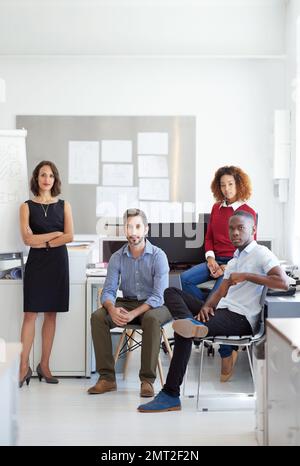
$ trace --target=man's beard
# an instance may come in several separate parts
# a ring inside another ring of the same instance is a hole
[[[141,237],[137,242],[136,238],[134,241],[130,236],[128,239],[129,244],[135,246],[137,246],[143,242],[145,238],[143,237]]]

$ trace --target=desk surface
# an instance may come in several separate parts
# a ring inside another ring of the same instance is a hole
[[[300,349],[300,319],[296,318],[287,318],[289,319],[282,318],[274,319],[267,319],[267,328],[271,328],[283,338],[288,341],[288,343],[297,348]]]
[[[296,292],[295,296],[288,296],[284,297],[284,296],[277,297],[271,296],[267,296],[265,302],[267,306],[267,316],[273,318],[281,318],[285,317],[289,318],[294,317],[300,317],[300,292]]]

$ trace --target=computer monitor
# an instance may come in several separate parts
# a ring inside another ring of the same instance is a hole
[[[113,253],[120,249],[123,245],[127,243],[127,241],[125,240],[114,240],[110,239],[110,240],[103,239],[102,242],[102,260],[104,263],[108,263]]]
[[[181,223],[153,223],[149,224],[149,230],[148,237],[151,243],[161,248],[167,255],[169,263],[171,269],[175,269],[186,268],[200,263],[205,261],[204,239],[207,229],[207,222],[205,218],[201,222]]]
[[[149,223],[149,228],[148,239],[154,245],[161,248],[166,254],[168,259],[169,265],[171,269],[183,269],[200,263],[205,261],[204,239],[206,234],[209,218],[209,214],[205,214],[199,217],[198,223],[194,222],[180,223]],[[123,246],[127,242],[124,240],[103,239],[102,244],[103,262],[109,262],[111,255]]]
[[[265,246],[272,251],[272,240],[257,240],[257,242],[260,246],[261,245]]]
[[[150,223],[148,237],[151,243],[161,248],[167,255],[169,263],[171,269],[180,269],[195,265],[205,261],[205,256],[204,241],[210,216],[210,214],[201,214],[197,223]],[[119,240],[103,239],[102,244],[103,262],[108,262],[112,254],[126,244],[126,240]],[[268,240],[262,240],[257,242],[272,250],[272,241]]]

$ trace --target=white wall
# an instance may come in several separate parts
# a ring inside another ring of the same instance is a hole
[[[299,107],[296,112],[296,91],[298,91],[298,105],[300,104],[299,97],[299,91],[300,69],[297,76],[297,54],[299,61],[300,53],[300,24],[299,27],[298,45],[297,42],[297,18],[300,18],[300,0],[289,0],[287,5],[286,26],[287,73],[286,98],[287,102],[287,106],[291,111],[291,137],[292,147],[291,170],[290,184],[289,203],[284,207],[285,237],[286,256],[300,266],[300,250],[299,231],[295,231],[295,220],[296,214],[299,219],[299,207],[295,201],[295,196],[299,197],[299,186],[298,189],[298,194],[296,194],[297,188],[297,184],[299,184],[299,176],[296,184],[296,149],[299,156],[299,141],[296,140],[296,117],[298,112],[298,124],[300,127],[299,112]],[[299,159],[298,161],[298,172],[299,170]]]
[[[282,239],[282,208],[273,197],[272,164],[273,138],[272,134],[273,110],[286,106],[285,60],[243,59],[149,58],[112,57],[108,58],[32,57],[0,58],[0,74],[7,82],[7,102],[0,105],[0,128],[14,128],[16,114],[58,115],[197,115],[197,163],[196,178],[198,211],[209,211],[212,203],[209,186],[215,170],[223,164],[237,164],[248,172],[253,182],[253,197],[251,203],[259,213],[259,236],[264,238],[275,237],[277,253],[281,254],[280,244]]]

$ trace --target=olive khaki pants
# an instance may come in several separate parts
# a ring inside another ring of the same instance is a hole
[[[141,366],[139,376],[141,381],[148,381],[154,383],[156,376],[156,370],[160,348],[161,338],[161,326],[173,318],[165,305],[158,308],[151,309],[130,322],[130,324],[141,325],[142,331]],[[115,364],[112,349],[112,343],[110,329],[115,328],[116,324],[112,320],[107,311],[102,307],[93,313],[91,317],[91,324],[92,336],[96,359],[96,368],[101,378],[112,381],[115,381]],[[133,310],[145,302],[124,298],[117,298],[116,307],[123,307],[129,311]]]

